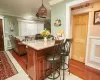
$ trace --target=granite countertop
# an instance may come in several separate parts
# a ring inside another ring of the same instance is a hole
[[[22,43],[26,45],[27,46],[28,46],[37,50],[41,50],[46,48],[54,46],[55,42],[54,40],[49,40],[46,42],[43,41],[45,40],[36,40],[32,41],[25,41],[27,42],[23,41]]]

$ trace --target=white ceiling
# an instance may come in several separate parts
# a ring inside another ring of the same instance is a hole
[[[19,17],[23,17],[25,19],[36,19],[36,16],[35,16],[38,10],[42,3],[42,0],[0,0],[0,14],[14,16]],[[45,7],[46,7],[48,11],[48,15],[47,19],[50,19],[50,12],[51,12],[49,3],[52,5],[62,1],[65,1],[63,0],[43,0],[43,3]],[[100,0],[89,0],[92,1],[100,1]]]
[[[19,17],[28,17],[26,16],[31,17],[31,16],[35,17],[36,12],[37,14],[38,9],[41,5],[42,4],[42,0],[0,0],[0,14],[9,15],[11,15]],[[48,19],[50,16],[50,8],[49,1],[51,0],[43,0],[43,3],[46,8],[47,8],[48,12]]]

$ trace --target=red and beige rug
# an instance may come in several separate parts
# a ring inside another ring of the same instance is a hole
[[[18,73],[16,69],[11,61],[6,53],[7,52],[0,52],[0,61],[1,59],[0,68],[0,80],[4,80]]]

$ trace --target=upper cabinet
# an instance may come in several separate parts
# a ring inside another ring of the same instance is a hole
[[[38,23],[37,26],[37,33],[40,33],[43,29],[44,31],[44,23]]]
[[[44,23],[43,22],[31,21],[18,21],[19,32],[19,36],[25,36],[39,34],[43,29],[44,31]]]

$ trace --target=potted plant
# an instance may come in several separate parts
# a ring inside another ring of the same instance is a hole
[[[41,30],[41,34],[44,38],[45,43],[46,42],[48,37],[49,35],[50,37],[50,31],[46,29],[45,28],[42,32]]]

